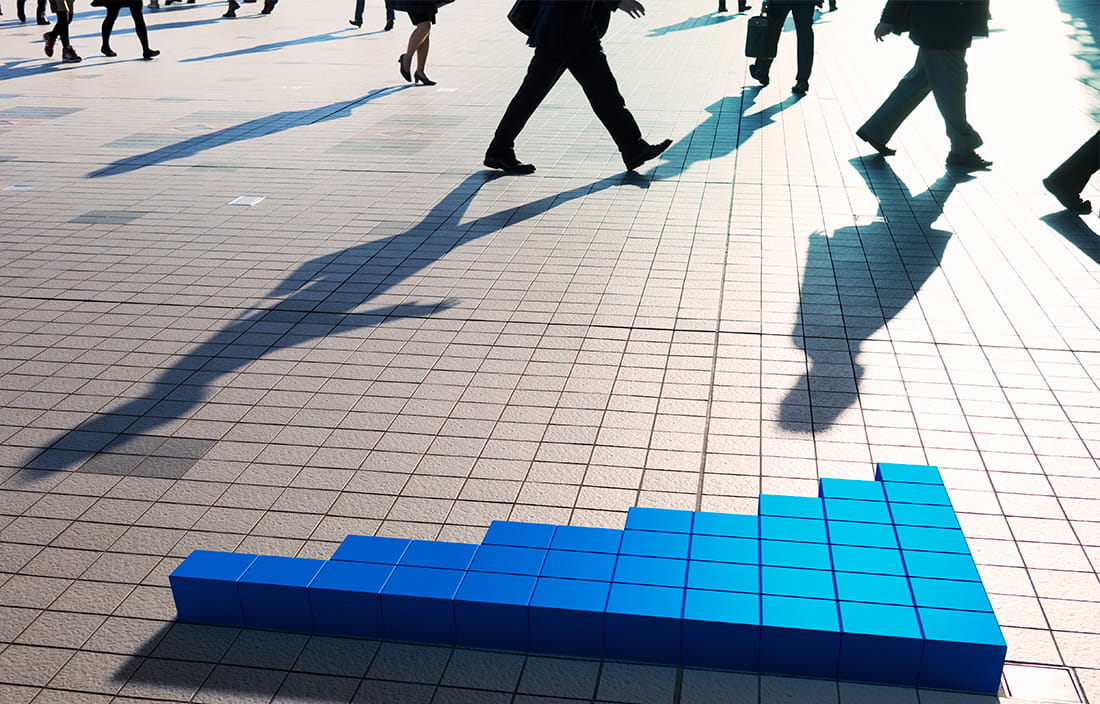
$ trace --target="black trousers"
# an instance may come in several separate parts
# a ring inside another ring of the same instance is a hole
[[[1090,179],[1100,168],[1100,131],[1099,131],[1056,169],[1050,174],[1049,179],[1064,188],[1076,194],[1080,194]]]
[[[514,142],[535,111],[565,71],[569,71],[580,85],[597,117],[608,131],[621,152],[628,154],[637,150],[642,139],[640,128],[626,106],[601,46],[597,43],[591,46],[579,48],[568,53],[537,47],[522,84],[508,106],[497,128],[489,149],[489,153],[510,153],[514,148]]]
[[[814,56],[814,39],[813,24],[815,7],[813,3],[805,2],[787,2],[783,0],[771,0],[767,14],[770,21],[768,39],[773,55],[777,55],[777,50],[783,26],[789,13],[793,15],[797,41],[797,60],[796,81],[808,82],[811,74]],[[774,59],[757,58],[755,64],[766,76]]]

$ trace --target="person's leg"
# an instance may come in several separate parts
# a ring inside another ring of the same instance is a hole
[[[931,89],[924,69],[924,65],[918,53],[918,58],[911,69],[905,75],[879,108],[857,131],[857,135],[874,145],[885,145],[904,121],[928,95]]]
[[[353,17],[351,23],[356,26],[361,26],[363,22],[363,15],[365,3],[365,0],[356,0]]]
[[[46,0],[38,0],[37,5],[36,16],[37,24],[42,25],[46,25],[50,23],[46,16],[47,3]]]
[[[637,148],[642,138],[640,129],[635,119],[627,108],[605,55],[598,44],[596,46],[582,50],[569,59],[567,68],[580,85],[597,117],[605,127],[621,152],[628,153]]]
[[[228,7],[227,12],[222,16],[225,18],[236,18],[236,10],[239,9],[239,3],[235,0],[228,0]]]
[[[426,59],[426,51],[423,59],[418,52],[422,43],[425,42],[430,33],[431,21],[423,21],[416,24],[409,38],[407,46],[406,52],[403,56],[402,68],[404,73],[410,73],[414,56],[417,60],[418,71],[423,71],[423,63]]]
[[[1091,203],[1081,199],[1080,195],[1090,179],[1100,168],[1100,130],[1086,142],[1043,181],[1044,186],[1055,196],[1064,207],[1077,213],[1086,213],[1091,211]]]
[[[395,10],[392,3],[392,0],[385,0],[385,7],[386,17],[387,23],[392,23],[395,19]]]
[[[814,32],[813,28],[814,12],[814,4],[804,3],[791,7],[796,30],[797,46],[797,62],[796,87],[808,84],[812,69],[814,57]]]
[[[159,51],[151,49],[149,44],[148,31],[146,23],[144,19],[141,2],[140,0],[135,0],[130,3],[129,7],[135,28],[135,32],[141,44],[143,52],[143,58],[150,59],[158,55]]]
[[[118,55],[111,49],[109,39],[119,12],[120,7],[116,5],[109,5],[105,7],[106,13],[101,26],[101,52],[105,55],[111,57]]]
[[[922,49],[918,50],[918,58],[922,61],[932,93],[945,124],[947,135],[950,141],[950,148],[953,153],[971,153],[984,142],[967,120],[966,105],[966,91],[968,80],[968,73],[964,50]]]
[[[565,71],[565,62],[561,57],[547,50],[536,48],[535,52],[522,83],[509,104],[496,129],[492,140],[487,150],[487,157],[514,157],[514,143],[535,111]]]
[[[770,69],[778,50],[778,46],[783,26],[786,20],[787,14],[793,9],[790,4],[781,0],[774,0],[768,5],[767,14],[769,22],[767,40],[767,45],[770,50],[770,57],[757,57],[750,66],[750,75],[764,86],[768,85],[770,81]]]
[[[20,22],[26,22],[25,8],[26,0],[17,0],[17,16]]]

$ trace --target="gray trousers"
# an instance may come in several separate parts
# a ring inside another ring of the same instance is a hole
[[[972,151],[984,142],[966,119],[966,92],[968,73],[965,59],[966,49],[955,50],[918,48],[915,64],[885,101],[861,128],[861,132],[871,139],[883,144],[887,143],[902,123],[931,92],[944,120],[952,151],[963,152]]]

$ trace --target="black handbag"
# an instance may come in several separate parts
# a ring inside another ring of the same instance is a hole
[[[541,0],[517,0],[507,15],[508,19],[515,28],[529,38],[534,30],[534,25],[540,8]]]
[[[769,37],[770,19],[766,16],[767,5],[765,1],[762,5],[760,15],[752,17],[748,20],[746,36],[745,53],[746,57],[755,58],[775,58],[775,48],[770,46]]]

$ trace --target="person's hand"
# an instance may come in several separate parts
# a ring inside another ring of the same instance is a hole
[[[642,17],[645,13],[645,9],[641,2],[637,0],[620,0],[617,9],[621,10],[627,13],[630,17],[635,18]]]
[[[883,38],[894,31],[894,26],[890,24],[882,22],[879,22],[874,29],[874,34],[876,41],[882,42]]]

